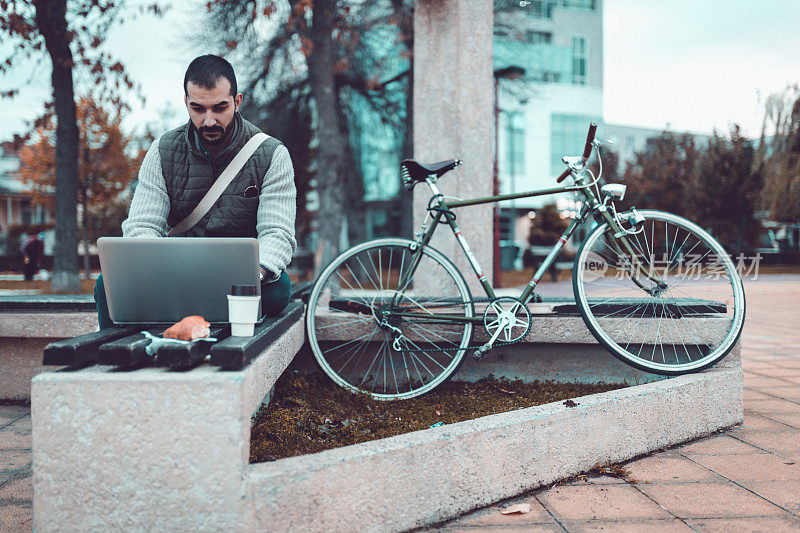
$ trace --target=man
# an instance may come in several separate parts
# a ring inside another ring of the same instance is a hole
[[[32,281],[35,273],[39,271],[40,262],[44,255],[44,233],[30,235],[23,244],[22,248],[24,277],[25,281]]]
[[[190,213],[245,143],[260,130],[237,113],[243,97],[239,92],[233,68],[225,59],[212,55],[204,55],[193,60],[187,69],[184,79],[185,102],[189,116],[188,123],[165,134],[154,142],[143,160],[128,217],[122,224],[123,237],[162,237]],[[178,236],[201,237],[257,237],[262,283],[262,311],[268,315],[276,315],[287,305],[290,295],[290,282],[285,270],[296,247],[294,229],[296,192],[292,164],[287,150],[279,141],[270,137],[262,143],[205,216],[194,226]],[[101,330],[112,326],[101,276],[94,287]]]

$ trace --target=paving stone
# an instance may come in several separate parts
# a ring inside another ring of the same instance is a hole
[[[800,453],[800,436],[797,430],[788,429],[782,430],[744,431],[737,434],[737,438],[765,450],[782,455],[790,455],[795,452]]]
[[[632,486],[626,485],[566,486],[550,489],[539,494],[539,499],[553,514],[560,521],[618,520],[627,519],[647,519],[670,518],[669,514],[642,494]]]
[[[767,481],[743,482],[744,486],[761,496],[795,514],[800,514],[800,480],[790,480],[786,481]]]
[[[755,389],[745,388],[743,391],[743,399],[746,403],[751,400],[771,400],[775,398],[765,393],[766,392],[759,391]]]
[[[680,518],[740,517],[745,516],[777,516],[787,514],[784,510],[741,487],[731,483],[699,483],[692,486],[691,490],[687,490],[687,486],[683,484],[662,484],[640,484],[639,489],[672,514]]]
[[[636,521],[612,522],[614,521],[576,523],[572,522],[564,522],[563,525],[570,533],[574,532],[579,533],[601,531],[611,531],[617,533],[633,533],[662,532],[667,531],[672,532],[693,531],[686,524],[677,519],[662,519],[664,520]]]
[[[23,468],[29,467],[31,464],[31,449],[27,448],[20,448],[18,449],[4,449],[0,455],[0,472],[5,471],[14,471]]]
[[[749,373],[744,375],[743,381],[744,387],[760,390],[775,387],[785,386],[787,383],[780,379],[771,377],[756,375]]]
[[[796,532],[800,527],[800,521],[795,517],[786,516],[782,517],[756,518],[727,518],[719,519],[687,520],[687,524],[699,531],[729,533],[735,531],[745,531],[755,533],[771,533]]]
[[[774,421],[790,426],[796,429],[800,429],[800,412],[789,412],[787,413],[772,413],[768,414],[768,418]],[[797,436],[800,438],[800,435]]]
[[[18,474],[10,480],[0,484],[0,531],[6,532],[30,531],[32,526],[32,484],[31,471],[27,470]]]
[[[793,402],[781,399],[775,399],[771,400],[752,400],[747,403],[745,407],[745,412],[754,412],[760,414],[776,413],[777,412],[781,413],[794,412],[792,413],[800,412],[800,405]]]
[[[625,484],[626,482],[624,479],[610,476],[598,476],[596,477],[589,477],[581,478],[571,483],[573,485],[595,485],[618,484]]]
[[[525,533],[530,532],[534,533],[543,532],[562,532],[566,531],[556,523],[551,524],[541,524],[520,526],[516,527],[498,526],[493,525],[476,527],[452,526],[448,526],[440,530],[449,533],[474,533],[477,531],[490,531],[493,533]]]
[[[761,454],[710,455],[694,456],[693,458],[696,462],[733,481],[768,480],[800,480],[800,464],[787,465],[788,460],[769,453]]]
[[[0,531],[5,532],[21,533],[32,531],[32,509],[30,505],[20,504],[6,505],[0,506]]]
[[[17,449],[30,449],[31,443],[31,439],[30,435],[22,434],[7,430],[9,426],[0,431],[0,452],[5,453],[6,450]]]
[[[745,410],[744,424],[728,430],[728,434],[735,434],[739,431],[745,429],[779,430],[788,429],[785,423],[777,420],[776,413],[762,414],[751,412]],[[800,417],[800,413],[794,415]]]
[[[796,402],[800,399],[800,386],[794,385],[790,385],[788,386],[779,386],[771,387],[768,391],[769,394],[783,399],[790,400]],[[784,385],[788,385],[785,382]]]
[[[671,456],[663,454],[657,454],[627,464],[626,466],[631,472],[631,477],[638,481],[647,483],[668,481],[673,482],[724,481],[722,477],[695,463],[690,460],[677,455]]]
[[[30,414],[30,407],[8,405],[10,406],[0,406],[0,427],[21,417]]]
[[[762,453],[762,451],[749,444],[740,441],[725,434],[717,436],[711,437],[694,442],[676,449],[676,451],[689,456],[696,455],[724,455],[735,454]]]
[[[753,370],[754,374],[761,376],[776,378],[781,379],[785,379],[791,376],[800,376],[800,368],[795,368],[776,366],[762,368]]]
[[[484,509],[474,512],[467,517],[452,523],[448,524],[448,527],[483,527],[487,526],[508,527],[518,527],[526,525],[539,524],[556,524],[555,520],[551,516],[540,502],[533,497],[518,499],[494,506],[496,508]],[[499,510],[518,503],[526,503],[531,505],[531,512],[522,514],[518,513],[504,515],[499,512]]]

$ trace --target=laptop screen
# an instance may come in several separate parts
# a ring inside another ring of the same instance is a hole
[[[213,324],[228,322],[227,296],[232,285],[259,285],[258,245],[255,238],[189,238],[185,237],[139,238],[103,237],[98,240],[99,255],[111,320],[120,324],[172,324],[189,315],[200,315]]]

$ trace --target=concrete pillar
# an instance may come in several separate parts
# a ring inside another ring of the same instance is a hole
[[[415,5],[414,28],[414,158],[421,163],[431,163],[454,158],[464,160],[463,165],[445,175],[438,184],[443,194],[463,198],[490,196],[492,192],[493,141],[492,90],[493,4],[491,0],[417,0]],[[492,205],[486,204],[457,210],[457,222],[470,245],[487,279],[492,280]],[[484,295],[464,253],[460,249],[447,226],[439,229],[432,245],[453,260],[465,276],[474,296]],[[421,184],[414,189],[414,224],[416,232],[424,218],[431,193],[427,185]]]

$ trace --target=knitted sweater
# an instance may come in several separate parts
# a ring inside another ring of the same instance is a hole
[[[259,262],[271,275],[270,280],[276,279],[289,263],[296,246],[294,232],[296,192],[293,169],[288,150],[282,145],[275,149],[270,166],[263,180],[259,200],[256,225],[257,238],[259,246]],[[123,237],[163,237],[168,230],[167,218],[170,210],[170,200],[168,196],[159,153],[159,137],[151,146],[143,160],[128,217],[122,224]]]

